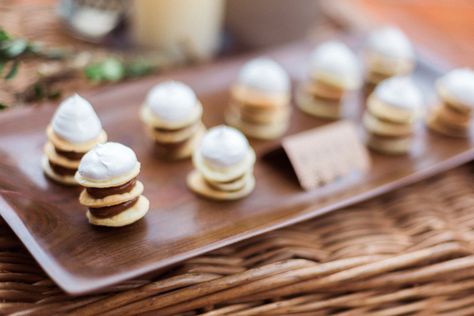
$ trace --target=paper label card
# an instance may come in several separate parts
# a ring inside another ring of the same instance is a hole
[[[302,188],[306,190],[310,190],[322,185],[330,183],[342,177],[347,176],[355,171],[366,172],[370,167],[370,160],[368,152],[366,148],[358,137],[357,129],[353,123],[349,121],[339,121],[334,123],[285,137],[282,142],[282,146],[286,153],[293,167]]]

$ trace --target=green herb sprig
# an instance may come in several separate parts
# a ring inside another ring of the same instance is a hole
[[[65,50],[54,48],[46,48],[38,43],[32,42],[22,38],[15,38],[2,29],[0,29],[0,76],[7,81],[12,79],[16,76],[21,61],[27,58],[34,57],[38,57],[48,59],[62,59],[66,57],[67,53]]]
[[[95,83],[111,82],[115,82],[131,78],[143,77],[154,72],[159,66],[152,61],[143,59],[129,60],[123,60],[113,57],[109,57],[99,62],[93,63],[87,66],[84,70],[85,76],[91,81]]]

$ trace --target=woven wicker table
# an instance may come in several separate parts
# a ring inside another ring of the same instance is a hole
[[[145,277],[127,282],[108,289],[104,293],[74,298],[66,296],[41,270],[4,223],[0,227],[0,314],[33,314],[48,315],[61,312],[74,315],[128,315],[148,312],[154,315],[415,315],[474,315],[474,208],[473,165],[466,165],[439,176],[349,208],[340,210],[322,217],[242,242],[187,261],[159,275]]]

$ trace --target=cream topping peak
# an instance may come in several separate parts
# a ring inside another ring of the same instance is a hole
[[[286,72],[280,65],[271,59],[262,57],[250,61],[244,65],[239,74],[238,83],[243,86],[250,89],[254,89],[260,92],[275,93],[287,93],[290,88],[290,81]]]
[[[212,167],[223,168],[232,166],[244,160],[249,150],[249,144],[246,138],[241,132],[234,128],[222,125],[215,127],[208,130],[201,142],[199,149],[200,153],[205,161]]]
[[[311,74],[313,77],[322,79],[328,77],[340,82],[349,87],[357,88],[361,83],[361,71],[359,61],[355,55],[344,43],[336,41],[328,41],[318,46],[312,53],[310,62]]]
[[[86,100],[77,94],[74,95],[66,99],[60,104],[53,117],[52,122],[52,129],[58,136],[71,143],[79,144],[91,141],[98,137],[103,129],[100,121],[91,104]]]
[[[193,115],[193,112],[198,110],[198,101],[196,96],[192,89],[184,83],[175,81],[168,81],[159,84],[152,88],[148,94],[146,100],[146,104],[151,109],[152,113],[165,122],[175,123],[183,121]]]
[[[377,86],[374,93],[382,102],[395,107],[416,111],[420,110],[423,104],[423,98],[421,93],[410,77],[399,76],[401,77],[393,77],[383,81]]]
[[[83,178],[98,181],[107,181],[127,174],[131,172],[136,168],[138,163],[137,158],[133,150],[126,146],[119,143],[111,142],[103,144],[99,144],[83,156],[79,165],[78,172]]]

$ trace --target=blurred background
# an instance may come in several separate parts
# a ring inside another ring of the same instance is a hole
[[[15,105],[32,104],[55,99],[66,93],[139,78],[177,67],[184,67],[277,46],[335,31],[362,33],[380,24],[396,24],[414,41],[416,46],[433,54],[454,65],[474,66],[474,1],[467,0],[405,1],[381,0],[342,0],[338,1],[318,0],[207,0],[190,1],[186,0],[0,0],[0,74],[2,78],[0,88],[0,109],[6,109]]]

